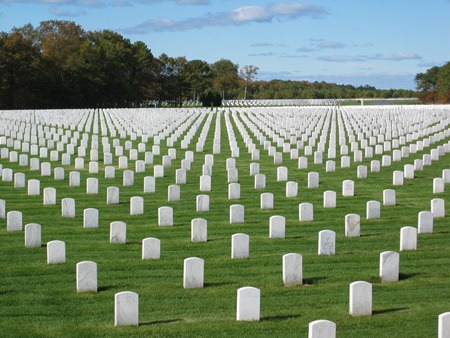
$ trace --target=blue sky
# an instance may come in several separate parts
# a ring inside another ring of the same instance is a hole
[[[233,0],[0,0],[0,31],[8,32],[14,27],[20,27],[28,23],[37,26],[42,20],[73,20],[87,30],[114,30],[133,41],[144,41],[156,58],[163,53],[173,57],[184,56],[189,60],[199,59],[212,63],[224,57],[241,66],[254,65],[260,68],[256,78],[262,80],[281,79],[334,82],[340,84],[371,85],[381,89],[397,88],[415,89],[414,76],[435,65],[441,66],[450,60],[450,0],[313,0],[302,2],[297,1]]]

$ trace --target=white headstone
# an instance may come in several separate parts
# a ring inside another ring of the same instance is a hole
[[[381,208],[381,203],[378,201],[368,201],[366,204],[366,219],[376,219],[380,218]]]
[[[130,215],[140,215],[144,214],[144,201],[143,197],[139,196],[134,196],[130,198]]]
[[[66,257],[65,242],[58,240],[54,240],[47,243],[47,264],[60,264],[65,263],[66,259]]]
[[[285,286],[303,285],[303,272],[302,255],[295,253],[291,253],[283,255],[283,281]]]
[[[36,196],[40,195],[40,181],[37,179],[32,179],[28,180],[28,195],[31,196]]]
[[[150,237],[142,240],[142,258],[143,260],[150,259],[160,259],[160,255],[161,241],[157,238]]]
[[[440,198],[436,198],[431,200],[431,211],[433,215],[433,218],[436,218],[445,217],[445,200]]]
[[[94,208],[85,208],[83,212],[83,227],[86,228],[98,228],[99,224],[99,213],[98,209]]]
[[[405,226],[400,229],[400,251],[412,250],[416,250],[417,248],[417,229],[413,227],[409,226]]]
[[[240,223],[244,223],[245,217],[245,210],[243,205],[235,204],[234,204],[230,206],[230,224]]]
[[[260,321],[260,291],[258,288],[247,286],[249,287],[244,287],[237,290],[237,321]]]
[[[250,176],[254,176],[260,173],[260,167],[259,163],[250,163]]]
[[[334,231],[328,230],[323,230],[319,232],[318,237],[318,254],[321,255],[333,255],[335,254],[336,244],[336,234]]]
[[[254,175],[254,188],[257,189],[265,189],[266,185],[266,176],[263,174],[258,174]]]
[[[308,158],[304,156],[302,156],[298,158],[298,169],[307,169],[308,167]]]
[[[69,173],[69,186],[72,187],[79,187],[80,185],[80,172],[76,171],[73,171]]]
[[[323,193],[323,207],[326,208],[336,208],[336,197],[337,195],[335,191],[328,190]]]
[[[438,338],[449,338],[450,336],[450,312],[446,312],[441,314],[438,316]]]
[[[428,233],[433,233],[433,228],[434,224],[433,217],[433,213],[428,211],[422,211],[418,213],[418,232],[419,234]]]
[[[444,193],[445,187],[444,179],[439,177],[440,178],[434,178],[433,181],[433,194],[442,193]]]
[[[110,223],[110,243],[113,244],[126,244],[126,223],[121,221],[115,221]]]
[[[304,203],[299,204],[299,221],[313,221],[314,217],[313,216],[313,204],[308,202],[304,202]]]
[[[236,259],[247,258],[249,257],[249,235],[242,233],[232,234],[231,256],[232,259]]]
[[[7,231],[22,231],[23,227],[22,218],[22,212],[18,211],[10,211],[6,214],[7,224]]]
[[[86,194],[98,194],[98,179],[94,177],[88,177],[86,181]]]
[[[360,215],[356,214],[347,214],[345,217],[345,236],[348,237],[359,237],[360,235]]]
[[[239,199],[240,197],[240,184],[238,183],[230,183],[228,186],[228,199]]]
[[[61,207],[62,217],[73,218],[76,216],[75,209],[75,199],[71,198],[63,198],[61,201]]]
[[[371,172],[373,173],[380,172],[380,161],[378,160],[372,160],[371,163]]]
[[[200,191],[205,192],[210,192],[211,190],[211,176],[207,175],[201,175],[200,178]]]
[[[76,264],[76,285],[78,293],[85,292],[97,292],[97,263],[90,261],[84,261]]]
[[[314,321],[309,323],[308,338],[336,338],[336,325],[334,322],[327,320],[316,320]]]
[[[360,316],[372,316],[372,284],[368,282],[362,281],[357,281],[350,284],[349,308],[349,312],[351,316],[355,317]]]
[[[191,257],[184,260],[183,286],[185,289],[192,288],[203,288],[204,280],[204,260],[200,258],[195,257]]]
[[[207,242],[207,220],[202,218],[196,218],[191,220],[191,241],[194,242]]]
[[[285,228],[286,220],[284,216],[274,215],[269,218],[269,238],[285,238]]]
[[[30,223],[26,225],[25,226],[25,247],[32,248],[36,248],[41,247],[41,225],[36,223]]]
[[[298,197],[298,183],[295,181],[290,181],[286,182],[286,197],[289,198],[293,198]]]
[[[181,196],[181,189],[179,185],[175,185],[173,184],[168,186],[168,201],[179,201]]]
[[[107,187],[107,204],[110,205],[115,204],[119,204],[120,198],[120,191],[118,187],[112,186],[111,187]]]
[[[260,196],[260,206],[261,210],[270,210],[274,208],[274,195],[271,193],[269,193],[265,192],[267,193],[262,193]]]
[[[394,282],[399,280],[399,254],[395,252],[391,251],[385,251],[380,254],[380,264],[379,275],[381,279],[381,282]]]
[[[342,195],[346,197],[350,197],[354,196],[354,181],[350,180],[344,180],[342,183]]]
[[[1,219],[5,219],[6,217],[6,201],[2,199],[0,199],[0,217]]]
[[[412,164],[405,164],[404,167],[404,178],[407,179],[414,179],[414,165]]]
[[[287,181],[288,179],[288,168],[284,166],[282,166],[277,168],[277,181]]]
[[[208,195],[202,194],[201,195],[197,195],[196,200],[196,211],[199,212],[207,212],[209,211],[210,199]]]
[[[319,173],[317,172],[309,172],[308,175],[308,188],[318,188],[319,186]]]
[[[396,191],[392,189],[387,189],[383,190],[383,205],[386,206],[395,206],[396,204]]]
[[[156,191],[156,180],[154,176],[147,176],[145,177],[144,178],[144,193],[155,193]]]
[[[335,172],[336,168],[336,162],[333,160],[327,160],[326,163],[326,172]]]
[[[173,226],[173,208],[168,206],[163,206],[158,208],[158,225],[161,226]]]
[[[137,293],[129,291],[124,291],[115,294],[114,320],[115,326],[139,326],[139,296]]]
[[[123,171],[123,186],[133,186],[134,184],[134,171],[128,169]]]
[[[402,171],[397,170],[393,172],[393,185],[403,185],[404,183],[404,176],[403,171]]]
[[[164,166],[160,165],[155,165],[154,168],[154,176],[155,178],[159,178],[164,177]]]
[[[15,173],[14,176],[14,188],[16,189],[20,189],[25,188],[26,183],[26,178],[24,173]]]

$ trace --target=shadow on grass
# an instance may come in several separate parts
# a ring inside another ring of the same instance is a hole
[[[104,286],[98,287],[97,291],[100,292],[107,291],[118,287],[119,286],[114,286],[110,285],[112,286]]]
[[[370,237],[381,236],[384,234],[380,233],[366,233],[364,234],[360,234],[360,237]]]
[[[312,285],[320,283],[320,282],[325,280],[329,277],[314,277],[310,278],[307,278],[303,279],[303,284],[306,285]]]
[[[388,313],[402,311],[410,309],[408,308],[390,308],[392,309],[376,310],[372,311],[372,315],[377,315],[384,314]]]
[[[169,324],[182,321],[182,319],[170,319],[166,320],[163,320],[148,322],[139,323],[139,326],[158,325],[156,324]]]
[[[208,283],[204,283],[204,287],[214,287],[228,285],[232,285],[236,283],[233,282],[212,282]]]
[[[404,280],[414,277],[418,275],[420,275],[420,273],[408,273],[410,274],[403,273],[399,273],[399,280]]]
[[[302,316],[298,314],[294,314],[296,315],[285,315],[275,316],[265,317],[261,318],[261,321],[278,321],[292,319],[300,318]]]

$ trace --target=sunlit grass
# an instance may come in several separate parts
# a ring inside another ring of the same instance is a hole
[[[6,220],[0,219],[0,328],[1,336],[63,337],[138,336],[181,337],[307,336],[308,323],[319,318],[336,322],[338,337],[436,337],[438,314],[449,311],[450,254],[448,217],[434,220],[434,234],[419,235],[417,251],[400,253],[400,282],[381,284],[378,275],[379,253],[389,250],[399,251],[400,227],[417,225],[417,212],[430,209],[430,200],[439,197],[450,203],[448,193],[432,194],[432,178],[441,177],[443,168],[449,168],[450,154],[446,154],[401,186],[392,186],[392,172],[423,156],[422,151],[382,169],[380,173],[370,173],[370,158],[361,163],[369,166],[368,179],[356,179],[356,163],[349,168],[340,168],[340,159],[336,158],[336,172],[325,173],[325,165],[314,164],[311,156],[308,169],[298,170],[296,161],[283,154],[283,164],[289,168],[289,180],[300,182],[298,198],[285,198],[285,182],[276,182],[276,168],[271,157],[261,149],[260,171],[268,176],[266,189],[255,191],[253,178],[249,174],[250,157],[239,134],[235,129],[242,155],[236,160],[241,187],[241,200],[228,200],[225,161],[230,155],[225,124],[222,119],[222,152],[214,156],[212,192],[199,192],[199,181],[205,154],[212,153],[213,123],[203,153],[196,153],[192,168],[187,174],[187,184],[181,186],[181,201],[167,202],[167,186],[175,183],[175,172],[185,154],[176,143],[177,157],[165,171],[165,177],[157,180],[157,191],[153,194],[143,194],[143,177],[153,174],[153,165],[147,165],[145,173],[135,174],[135,184],[131,187],[122,187],[122,170],[116,169],[116,179],[105,179],[103,164],[97,176],[81,170],[81,187],[69,187],[69,173],[74,167],[65,167],[65,181],[57,181],[2,158],[0,163],[16,172],[25,172],[27,179],[40,178],[42,192],[45,187],[57,188],[57,206],[42,206],[42,196],[28,196],[25,189],[14,189],[12,182],[0,182],[0,198],[6,201],[7,211],[18,210],[23,213],[23,224],[34,222],[42,225],[42,248],[24,248],[24,232],[6,232]],[[114,328],[114,294],[126,290],[139,293],[140,327]],[[245,285],[261,288],[261,322],[245,323],[236,321],[236,291]],[[348,313],[349,283],[359,280],[373,282],[373,317],[353,318]],[[75,282],[75,263],[90,259],[98,264],[98,293],[77,294]],[[282,255],[292,252],[303,254],[304,286],[284,287],[282,280]],[[196,256],[205,259],[205,284],[203,289],[182,289],[183,259]],[[382,201],[382,189],[396,189],[397,206],[381,207],[381,219],[365,220],[366,202],[370,200]],[[250,235],[250,259],[231,260],[231,236],[238,231]],[[337,231],[336,256],[321,256],[317,254],[317,232],[325,229]],[[56,239],[66,241],[66,264],[46,265],[46,242]],[[161,260],[141,260],[141,240],[147,237],[158,237],[161,241]],[[208,243],[192,243],[190,239],[190,221],[198,216],[208,220]],[[109,223],[117,220],[127,222],[127,245],[109,244]],[[286,239],[269,239],[269,218],[272,214],[286,216]],[[344,216],[350,213],[361,214],[361,238],[344,237]],[[174,227],[157,227],[157,210],[159,206],[172,206],[174,210]],[[100,224],[98,229],[83,229],[83,210],[89,207],[99,208]],[[301,201],[314,203],[314,222],[298,222],[298,205]],[[229,206],[237,203],[245,206],[245,223],[229,225]],[[76,218],[61,218],[61,198],[70,197],[76,199]],[[129,216],[131,196],[143,196],[145,201],[145,215]],[[108,186],[120,186],[120,205],[106,205],[106,190]],[[337,191],[337,209],[323,209],[323,193],[327,190]],[[210,195],[210,212],[196,212],[195,199],[198,194]],[[260,210],[260,196],[261,192],[273,192],[274,210]],[[355,197],[341,197],[343,179],[355,180]],[[87,177],[99,177],[99,195],[86,195]],[[320,176],[320,188],[307,189],[307,173],[316,170]],[[161,154],[167,154],[167,146],[162,141]],[[161,156],[155,156],[154,164],[161,164]],[[189,150],[196,150],[194,140]],[[53,161],[52,168],[61,164]],[[372,158],[382,160],[379,154]]]

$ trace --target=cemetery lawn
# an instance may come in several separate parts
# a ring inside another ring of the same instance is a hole
[[[101,141],[99,147],[99,175],[88,172],[89,152],[85,158],[85,170],[80,169],[81,187],[69,187],[69,172],[75,170],[74,165],[65,166],[65,180],[58,181],[34,171],[3,158],[0,162],[3,166],[26,174],[26,179],[40,179],[40,196],[28,196],[27,189],[15,189],[13,182],[0,181],[0,199],[6,200],[6,211],[19,210],[23,215],[23,225],[37,223],[42,225],[42,247],[25,248],[23,231],[7,231],[6,219],[0,219],[0,337],[308,337],[308,323],[321,318],[337,323],[337,337],[437,337],[438,315],[450,311],[450,210],[449,184],[444,193],[433,194],[433,178],[442,177],[442,170],[450,168],[450,151],[415,174],[415,179],[405,179],[403,186],[392,186],[393,172],[419,159],[432,148],[450,142],[448,137],[375,173],[370,172],[370,160],[381,160],[381,154],[366,158],[360,163],[351,162],[351,168],[341,168],[338,149],[335,172],[325,172],[326,152],[322,164],[313,164],[313,156],[308,156],[308,169],[297,169],[298,161],[283,153],[283,165],[288,168],[289,181],[298,181],[299,193],[297,198],[286,198],[285,182],[277,182],[277,165],[250,132],[253,141],[261,151],[260,172],[266,175],[266,189],[254,189],[254,177],[249,175],[250,157],[235,120],[231,119],[241,155],[236,161],[241,189],[240,200],[228,200],[226,160],[231,154],[223,112],[221,118],[221,153],[214,156],[211,192],[199,192],[199,182],[205,155],[213,153],[215,115],[202,152],[196,152],[195,143],[204,125],[204,119],[188,149],[180,149],[180,138],[172,147],[177,149],[177,157],[165,171],[164,177],[156,179],[156,193],[143,193],[143,177],[153,175],[153,165],[162,163],[162,156],[168,153],[166,142],[161,141],[161,155],[155,155],[153,164],[146,164],[146,173],[135,173],[134,185],[126,187],[122,185],[123,169],[118,169],[118,159],[114,156],[115,178],[105,179]],[[433,234],[418,234],[417,251],[399,251],[400,229],[405,226],[417,227],[419,211],[430,211],[430,201],[435,198],[445,199],[448,216],[434,219]],[[139,326],[114,327],[114,295],[122,290],[139,293]],[[367,281],[373,284],[373,316],[355,317],[349,316],[349,284],[355,281]],[[260,321],[244,322],[236,320],[236,291],[245,285],[261,289]],[[76,264],[82,261],[96,261],[98,272],[98,293],[76,293]],[[300,253],[303,257],[303,285],[285,287],[282,278],[282,256],[288,253]],[[183,261],[191,256],[204,259],[204,288],[183,289]],[[384,251],[400,252],[400,281],[391,283],[380,283],[379,256]],[[175,184],[175,170],[180,168],[186,150],[194,151],[193,167],[187,173],[187,184],[181,184],[181,201],[167,202],[168,185]],[[396,189],[396,206],[381,206],[381,219],[366,219],[366,202],[373,200],[383,202],[383,189]],[[250,236],[250,258],[231,260],[231,235],[244,232]],[[47,265],[46,242],[60,240],[66,242],[66,263]],[[336,255],[318,255],[318,232],[325,229],[336,231]],[[157,260],[141,260],[142,240],[148,237],[161,239],[161,258]],[[194,217],[208,220],[208,242],[191,243],[191,221]],[[349,238],[344,236],[344,217],[351,212],[361,216],[361,237]],[[269,239],[269,217],[280,214],[286,218],[286,238]],[[109,226],[114,220],[127,223],[126,245],[109,243]],[[83,229],[83,211],[87,208],[98,208],[100,217],[99,228]],[[158,227],[158,211],[159,206],[173,206],[174,226]],[[61,200],[67,196],[76,200],[76,218],[61,218]],[[229,209],[232,204],[245,205],[245,223],[229,224]],[[299,205],[302,201],[314,204],[314,221],[299,222]],[[45,187],[57,188],[57,205],[42,206],[42,192]],[[142,196],[145,202],[143,215],[130,215],[130,198],[134,196]],[[106,205],[106,189],[111,186],[120,187],[120,205]],[[274,196],[274,210],[260,210],[260,195],[270,191]],[[210,212],[196,212],[196,197],[206,193],[210,198]],[[328,190],[337,192],[337,208],[323,208],[323,193]],[[342,197],[342,181],[348,179],[355,181],[355,197]],[[86,194],[87,177],[98,177],[99,194]],[[308,172],[319,172],[320,188],[307,189]],[[368,165],[368,176],[365,180],[356,177],[357,165]],[[146,147],[149,151],[154,141],[150,138]],[[120,138],[121,146],[131,139]],[[128,168],[134,169],[134,162],[129,160]],[[54,161],[51,170],[62,163]],[[245,108],[234,109],[243,115]],[[135,150],[140,141],[132,141]]]

